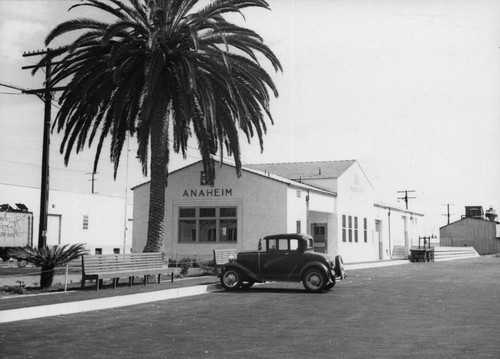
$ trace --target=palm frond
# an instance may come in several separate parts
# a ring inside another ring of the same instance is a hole
[[[63,265],[79,257],[80,256],[88,253],[83,244],[75,244],[69,245],[67,244],[62,246],[57,246],[37,248],[30,247],[30,246],[14,248],[9,250],[9,255],[13,258],[31,263],[38,267],[53,267]]]

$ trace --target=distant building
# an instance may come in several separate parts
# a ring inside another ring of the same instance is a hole
[[[498,223],[495,220],[496,216],[491,208],[486,214],[481,206],[465,206],[465,215],[461,219],[440,228],[440,245],[456,247],[471,246],[481,255],[487,254],[500,253],[500,239],[496,237],[496,227]]]
[[[245,165],[240,178],[235,175],[234,165],[226,162],[216,167],[215,183],[206,182],[201,161],[170,173],[166,191],[164,249],[168,257],[178,259],[189,256],[210,257],[214,249],[233,248],[240,250],[257,250],[258,239],[266,235],[284,233],[308,233],[314,237],[315,250],[333,255],[340,254],[349,262],[377,260],[408,256],[410,246],[418,241],[418,221],[422,214],[374,202],[374,190],[369,180],[356,160],[334,161]],[[134,201],[133,252],[141,252],[146,244],[149,199],[149,182],[134,187]]]
[[[125,199],[123,197],[50,190],[49,196],[47,234],[47,245],[83,243],[91,254],[106,254],[130,252],[131,246],[132,221],[128,214],[126,219]],[[38,236],[40,205],[40,188],[35,188],[0,184],[0,204],[7,203],[23,203],[33,214],[33,244],[37,246]]]

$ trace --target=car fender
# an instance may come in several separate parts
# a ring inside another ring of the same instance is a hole
[[[263,281],[263,279],[259,276],[244,266],[241,265],[235,262],[233,263],[227,263],[222,266],[221,271],[225,270],[227,268],[234,268],[239,270],[245,274],[247,276],[252,279],[256,281]]]
[[[324,273],[328,279],[331,279],[331,275],[326,265],[325,264],[318,261],[314,261],[306,264],[302,269],[300,273],[300,277],[298,278],[302,278],[305,271],[313,267],[317,267],[321,269]]]

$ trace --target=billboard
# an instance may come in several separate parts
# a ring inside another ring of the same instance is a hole
[[[15,212],[5,211],[0,213],[0,247],[12,247],[32,245],[33,237],[33,214],[30,212]]]

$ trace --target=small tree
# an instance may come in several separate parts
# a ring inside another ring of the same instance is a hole
[[[87,253],[83,244],[74,244],[70,246],[68,245],[38,248],[33,248],[29,246],[16,248],[10,250],[9,255],[18,260],[22,260],[33,264],[41,269],[40,285],[41,289],[48,288],[52,286],[55,271],[55,267],[63,265],[80,256]]]

